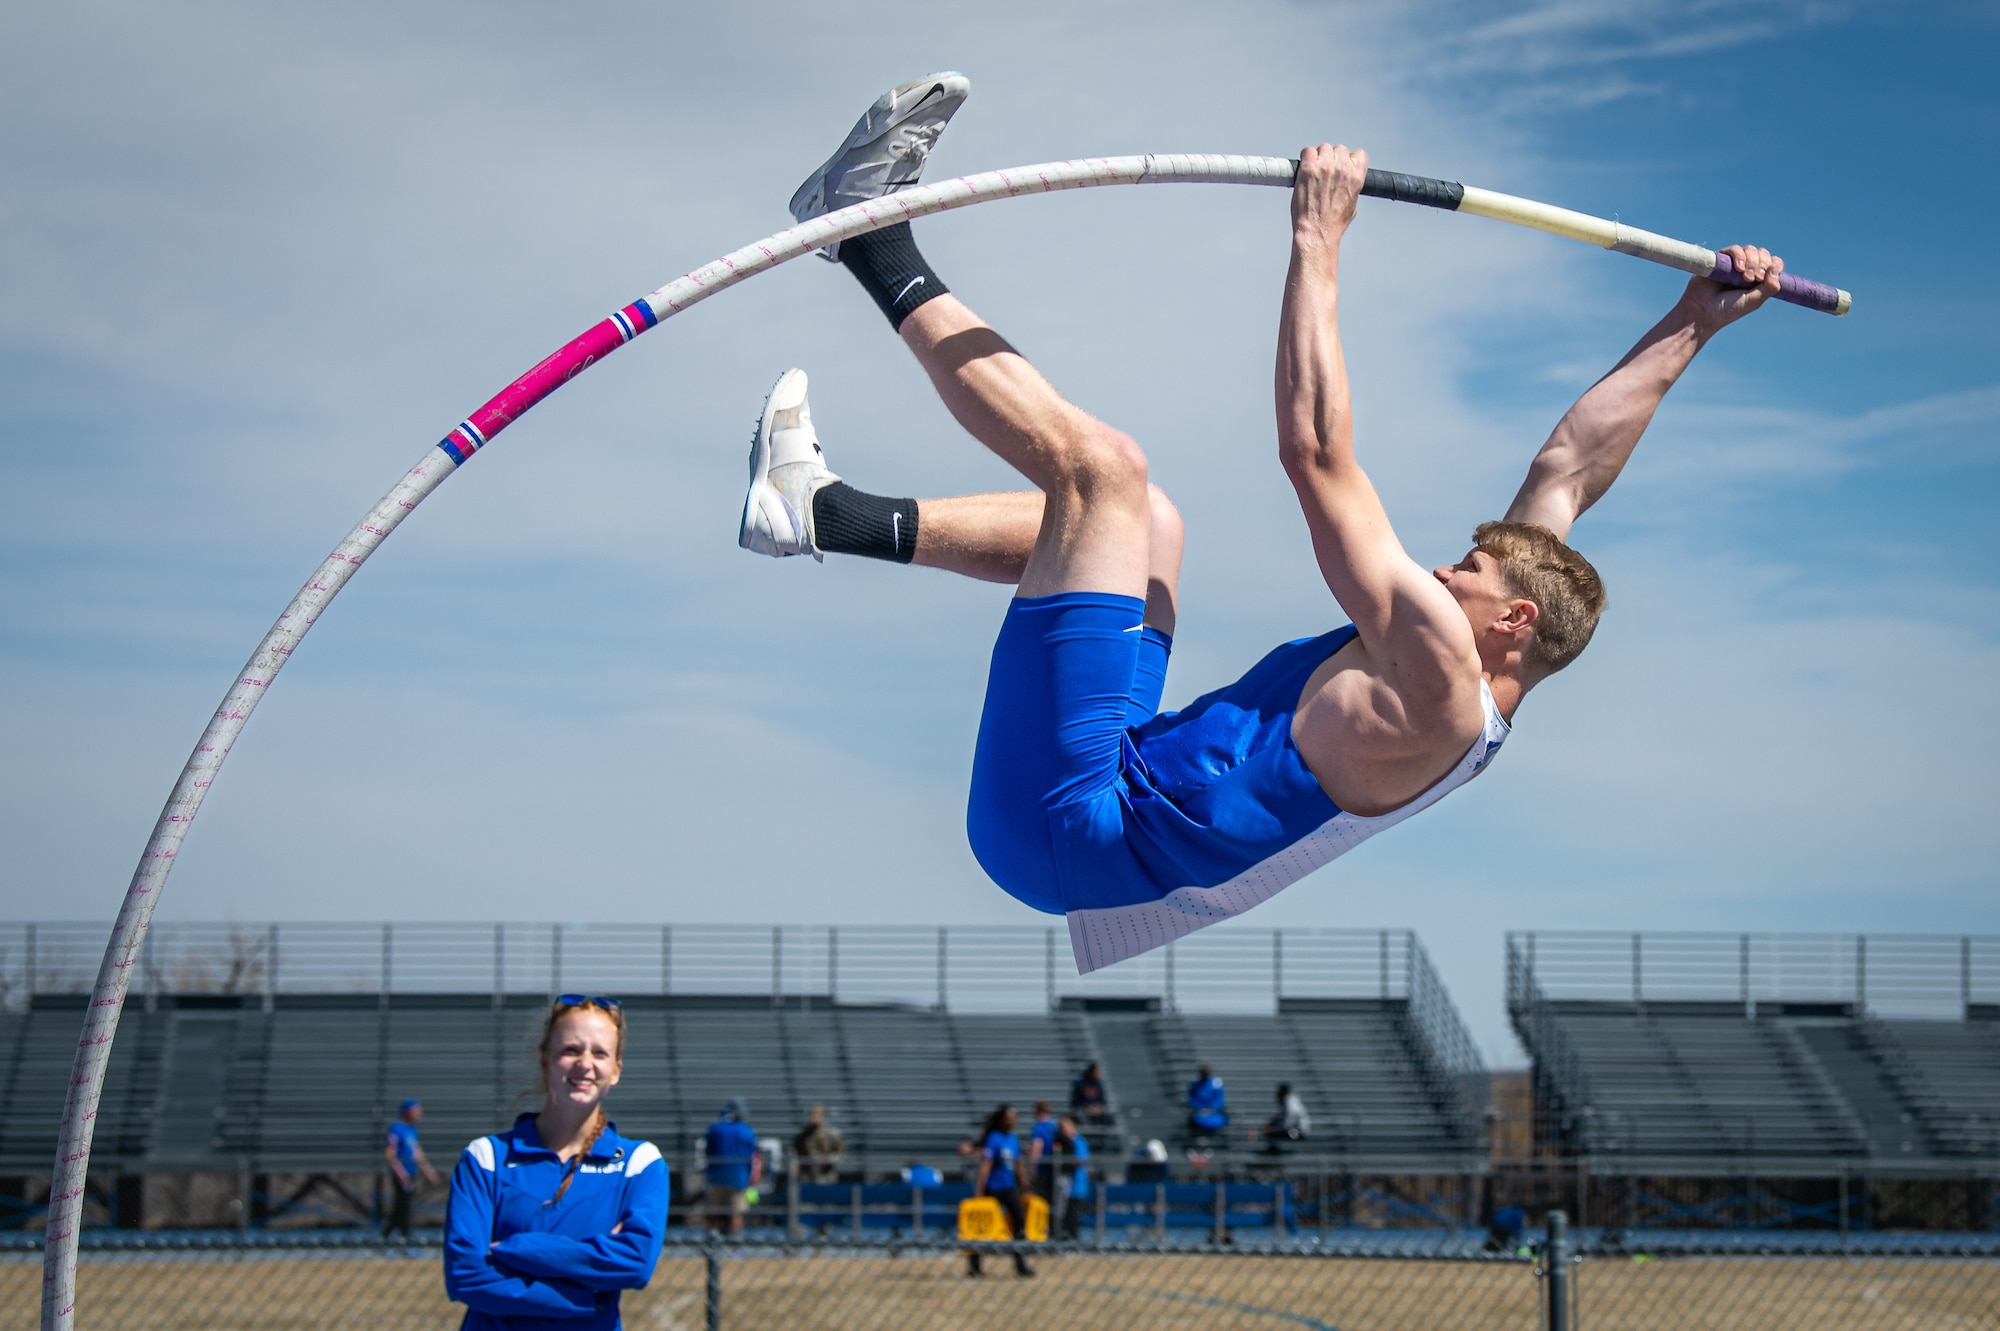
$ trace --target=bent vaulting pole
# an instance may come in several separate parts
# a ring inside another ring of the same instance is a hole
[[[1284,158],[1207,155],[1146,155],[1061,162],[1001,170],[911,188],[797,225],[721,257],[616,311],[522,375],[432,446],[330,553],[269,630],[215,711],[165,804],[128,888],[93,989],[67,1091],[48,1205],[41,1326],[47,1331],[68,1331],[74,1320],[75,1268],[93,1129],[112,1040],[155,905],[186,833],[237,736],[298,643],[348,579],[414,508],[480,448],[544,398],[597,361],[657,324],[750,277],[829,244],[925,215],[1009,197],[1096,186],[1177,182],[1290,186],[1298,163]],[[1364,194],[1484,216],[1582,240],[1723,281],[1734,279],[1728,258],[1703,248],[1539,203],[1427,178],[1371,170]],[[1848,293],[1784,275],[1784,299],[1837,314],[1848,311]]]

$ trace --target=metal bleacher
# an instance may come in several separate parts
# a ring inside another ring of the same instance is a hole
[[[1411,1032],[1402,1000],[1305,1000],[1270,1017],[1229,1014],[1162,1014],[1151,1021],[1161,1083],[1153,1103],[1173,1105],[1176,1120],[1185,1089],[1200,1064],[1210,1064],[1229,1088],[1232,1124],[1238,1130],[1264,1122],[1276,1112],[1275,1087],[1288,1083],[1307,1105],[1314,1127],[1307,1143],[1285,1149],[1294,1156],[1360,1158],[1378,1162],[1430,1162],[1477,1155],[1482,1149],[1475,1107]],[[1186,1141],[1186,1133],[1173,1122],[1169,1140]]]
[[[2000,986],[2000,939],[1881,936],[1515,934],[1507,941],[1509,1015],[1534,1060],[1537,1101],[1563,1145],[1601,1172],[1766,1170],[1816,1174],[1842,1170],[1950,1171],[1993,1159],[2000,1142],[2000,1047],[1991,1006],[1974,1000]]]
[[[742,1096],[760,1133],[787,1138],[818,1103],[846,1136],[848,1169],[881,1175],[916,1160],[953,1170],[959,1145],[996,1104],[1067,1106],[1070,1082],[1088,1062],[1104,1065],[1113,1115],[1090,1131],[1100,1157],[1119,1162],[1150,1136],[1175,1137],[1182,1090],[1198,1062],[1214,1062],[1230,1082],[1239,1126],[1262,1122],[1279,1081],[1299,1088],[1316,1120],[1312,1141],[1290,1148],[1301,1157],[1452,1170],[1472,1168],[1480,1151],[1485,1068],[1412,934],[1217,931],[1120,969],[1071,977],[1050,930],[660,930],[635,946],[631,930],[592,932],[591,926],[188,926],[155,926],[144,973],[123,1013],[97,1129],[93,1163],[108,1173],[336,1174],[379,1170],[382,1129],[405,1097],[425,1103],[424,1140],[441,1165],[466,1141],[501,1126],[534,1102],[533,1042],[553,992],[617,992],[628,1023],[624,1073],[610,1103],[622,1130],[655,1140],[684,1170],[724,1102]],[[0,1176],[40,1174],[52,1156],[96,929],[28,926],[26,954],[40,957],[33,984],[7,984],[8,925],[0,928],[0,1100]]]

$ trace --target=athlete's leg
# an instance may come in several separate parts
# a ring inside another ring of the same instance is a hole
[[[1046,500],[1036,539],[1017,586],[1022,597],[1038,597],[1077,590],[1145,597],[1149,579],[1151,511],[1146,459],[1134,441],[1065,401],[1031,364],[957,298],[947,293],[922,304],[902,319],[898,331],[931,378],[944,403],[961,425],[1042,491]]]
[[[738,539],[742,547],[772,556],[847,554],[938,568],[979,579],[1018,585],[1025,580],[1048,522],[1048,502],[1041,491],[1000,492],[920,500],[871,494],[846,483],[831,469],[812,420],[805,372],[793,369],[781,376],[767,397],[753,437],[749,463],[750,479]],[[1179,514],[1161,491],[1152,486],[1145,491],[1144,591],[1146,623],[1171,633],[1182,542]],[[1075,413],[1041,383],[1059,412]]]
[[[913,563],[982,580],[1011,584],[1020,584],[1044,522],[1045,496],[1039,491],[1013,491],[915,500],[918,521]],[[1162,489],[1151,485],[1148,491],[1148,557],[1145,623],[1169,635],[1174,631],[1178,580],[1184,540],[1180,514]]]

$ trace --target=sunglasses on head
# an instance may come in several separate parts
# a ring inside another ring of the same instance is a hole
[[[622,1008],[622,1002],[615,997],[604,995],[586,995],[578,993],[567,993],[558,996],[555,1001],[555,1007],[570,1007],[592,1005],[611,1010],[618,1010]]]

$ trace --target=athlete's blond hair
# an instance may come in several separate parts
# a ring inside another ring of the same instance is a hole
[[[1472,536],[1476,547],[1496,559],[1510,592],[1533,602],[1540,611],[1526,653],[1527,663],[1536,678],[1557,672],[1577,658],[1588,644],[1607,601],[1603,584],[1593,565],[1540,524],[1511,521],[1489,521],[1479,525]]]

